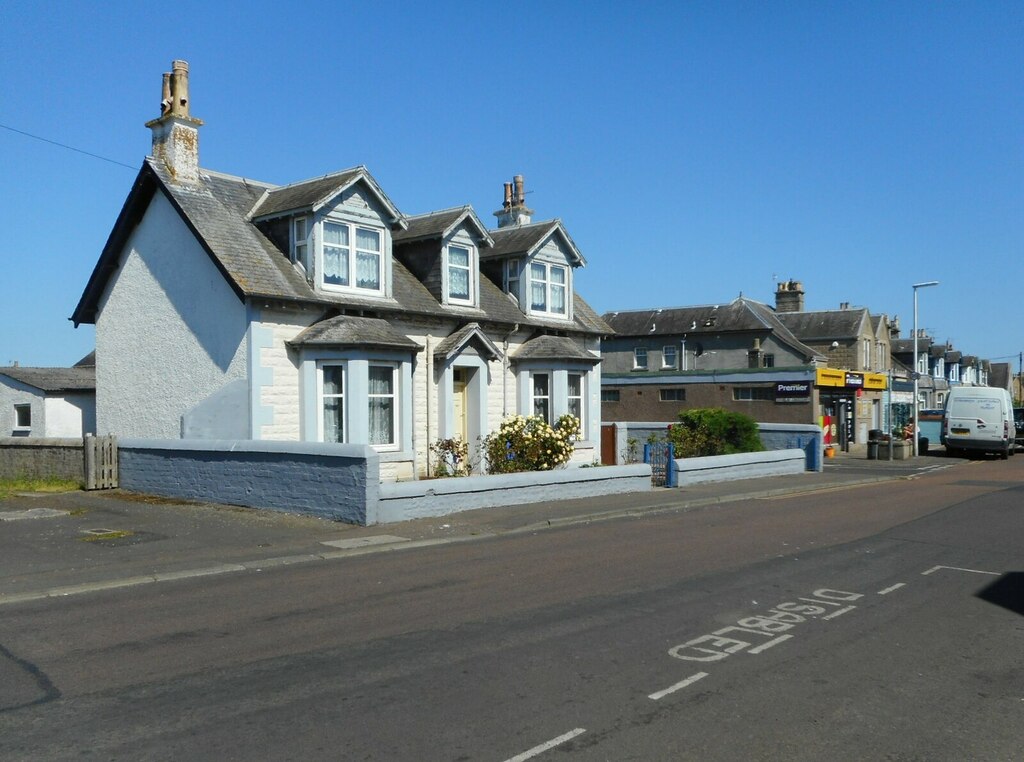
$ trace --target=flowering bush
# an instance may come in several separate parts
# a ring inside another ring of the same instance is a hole
[[[567,414],[560,417],[553,427],[539,417],[512,416],[503,420],[498,430],[485,437],[483,442],[490,473],[512,473],[516,472],[550,470],[565,464],[570,460],[574,450],[574,443],[580,432],[580,422],[575,416]]]
[[[435,457],[434,470],[434,475],[441,478],[446,477],[455,477],[468,476],[472,471],[472,465],[469,460],[469,451],[468,444],[458,437],[439,439],[428,447]]]

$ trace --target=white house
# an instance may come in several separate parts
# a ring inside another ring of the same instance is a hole
[[[92,353],[72,367],[0,367],[0,437],[34,437],[79,438],[88,433],[95,433],[95,371]]]
[[[162,115],[147,124],[153,132],[152,155],[145,160],[71,319],[96,325],[96,430],[125,437],[330,441],[369,444],[380,452],[384,481],[427,475],[429,445],[440,438],[461,437],[473,448],[509,414],[539,414],[551,421],[568,412],[578,416],[583,426],[575,461],[590,463],[600,457],[600,337],[610,330],[575,291],[575,274],[585,261],[561,221],[532,222],[520,177],[507,184],[496,230],[488,230],[469,205],[407,217],[362,166],[283,186],[208,171],[198,165],[199,121],[190,115],[187,63],[178,60],[164,77]]]

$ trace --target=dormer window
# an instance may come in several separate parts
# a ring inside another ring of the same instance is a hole
[[[450,303],[475,304],[474,283],[473,250],[468,247],[451,244],[447,246],[447,298]]]
[[[290,255],[291,261],[308,268],[308,246],[309,226],[307,217],[297,217],[292,220],[291,250]]]
[[[382,269],[382,231],[352,224],[328,220],[323,223],[323,284],[325,288],[356,289],[380,292],[383,284]]]
[[[531,312],[537,312],[561,316],[565,316],[567,309],[566,295],[568,278],[566,266],[540,262],[535,262],[530,264],[530,306]]]
[[[504,285],[505,291],[519,301],[520,295],[519,291],[520,285],[521,259],[516,258],[505,260],[504,275]]]

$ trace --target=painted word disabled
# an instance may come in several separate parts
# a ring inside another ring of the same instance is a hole
[[[798,625],[812,619],[831,620],[856,608],[850,602],[863,598],[862,594],[829,589],[818,589],[812,596],[778,604],[767,612],[738,620],[736,624],[690,640],[669,650],[671,656],[683,660],[705,662],[719,661],[737,652],[743,652],[756,655],[793,637],[789,631]]]

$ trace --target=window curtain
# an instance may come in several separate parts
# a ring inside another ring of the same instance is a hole
[[[346,226],[329,223],[324,223],[324,282],[336,285],[348,285],[349,247],[349,232]]]
[[[343,371],[343,366],[328,366],[323,368],[323,429],[325,442],[344,442]]]
[[[356,265],[356,287],[378,290],[380,289],[380,241],[379,234],[373,231],[361,229],[356,230],[356,246],[357,250]]]
[[[551,312],[561,314],[566,314],[566,273],[564,269],[560,267],[551,267]]]
[[[545,421],[550,422],[549,387],[549,375],[537,373],[533,375],[533,415],[540,417]]]
[[[370,367],[368,380],[369,406],[369,441],[370,445],[394,444],[394,369],[386,366]]]
[[[547,311],[547,292],[546,269],[544,265],[532,264],[530,272],[531,302],[531,309],[542,310]]]

